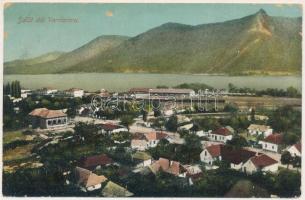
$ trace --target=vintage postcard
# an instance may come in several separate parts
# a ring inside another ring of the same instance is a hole
[[[222,198],[228,197],[245,198],[255,197],[273,198],[301,198],[302,118],[302,41],[303,5],[301,1],[287,2],[241,2],[225,1],[216,3],[200,2],[82,2],[18,2],[8,1],[3,3],[3,57],[2,162],[2,196],[7,197],[173,197]]]

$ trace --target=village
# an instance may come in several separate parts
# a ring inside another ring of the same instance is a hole
[[[275,102],[281,102],[281,97],[275,97],[274,106],[251,103],[240,105],[231,101],[232,97],[257,98],[254,93],[235,93],[228,91],[197,90],[182,88],[132,88],[124,93],[109,92],[105,89],[92,93],[79,89],[73,88],[63,91],[52,88],[44,88],[36,90],[24,89],[14,83],[15,87],[9,86],[4,97],[4,111],[11,119],[4,119],[4,126],[8,126],[4,134],[4,178],[15,183],[27,174],[33,174],[33,185],[40,183],[41,188],[48,187],[53,189],[55,195],[66,195],[114,197],[149,196],[222,196],[231,197],[238,186],[250,184],[252,188],[244,192],[256,197],[298,196],[300,189],[301,151],[301,134],[296,132],[301,130],[300,111],[294,107],[297,100],[293,99],[289,105]],[[31,190],[31,184],[23,185],[19,183],[14,188],[7,186],[17,196],[22,194],[22,190]],[[48,195],[38,190],[32,191],[34,195]],[[45,171],[49,171],[48,177],[38,178]],[[284,186],[286,190],[284,194],[281,190]]]

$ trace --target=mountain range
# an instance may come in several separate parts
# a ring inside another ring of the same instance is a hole
[[[246,75],[257,74],[273,75],[278,74],[301,74],[302,64],[302,18],[293,18],[269,16],[264,10],[260,10],[256,13],[239,19],[216,23],[198,25],[194,26],[176,23],[167,23],[149,30],[134,37],[120,36],[101,36],[77,49],[70,52],[53,52],[31,59],[17,60],[4,63],[4,74],[34,74],[57,73],[102,72],[177,73]]]

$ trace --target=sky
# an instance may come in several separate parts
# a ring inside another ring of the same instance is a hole
[[[262,8],[271,16],[297,17],[302,16],[302,10],[301,5],[265,4],[121,4],[101,4],[41,3],[10,3],[4,5],[4,61],[34,57],[53,51],[70,51],[81,46],[95,38],[102,35],[118,35],[135,36],[150,29],[168,22],[173,22],[193,25],[218,22],[239,18],[255,13]],[[67,21],[62,21],[53,19],[64,19]]]

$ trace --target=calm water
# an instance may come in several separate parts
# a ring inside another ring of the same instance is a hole
[[[280,88],[285,89],[291,85],[301,91],[301,76],[233,76],[211,75],[189,75],[167,74],[147,74],[125,73],[81,73],[79,74],[55,74],[33,75],[4,75],[4,83],[15,80],[19,80],[24,88],[36,89],[44,87],[51,87],[59,89],[67,89],[73,87],[81,88],[90,91],[95,91],[103,88],[112,91],[125,91],[133,87],[154,87],[160,85],[174,86],[183,83],[204,83],[220,89],[223,88],[227,88],[229,82],[239,87],[248,87],[257,89],[274,88]]]

